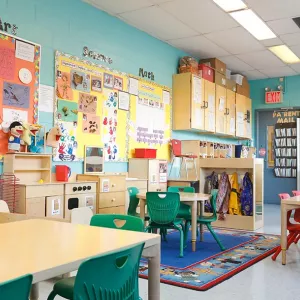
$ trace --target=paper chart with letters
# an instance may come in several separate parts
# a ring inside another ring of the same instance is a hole
[[[4,122],[7,127],[14,121],[19,121],[33,123],[37,123],[38,119],[39,83],[40,81],[40,59],[41,49],[40,45],[20,39],[18,37],[9,35],[2,32],[0,34],[0,119],[0,123]],[[8,139],[7,133],[0,130],[0,155],[7,153]]]

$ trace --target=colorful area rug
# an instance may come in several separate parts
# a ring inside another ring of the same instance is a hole
[[[161,282],[168,284],[200,291],[205,291],[226,280],[275,252],[275,248],[280,244],[280,237],[275,235],[259,234],[252,232],[247,232],[218,229],[215,230],[223,244],[227,250],[222,252],[209,232],[205,232],[204,237],[204,242],[197,242],[197,251],[193,253],[190,242],[184,252],[184,258],[179,258],[179,233],[175,231],[169,233],[167,237],[168,242],[162,242],[161,247]],[[141,278],[148,279],[148,267],[146,261],[141,261],[139,273]],[[188,240],[191,241],[191,232]]]

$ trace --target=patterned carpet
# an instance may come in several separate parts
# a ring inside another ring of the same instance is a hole
[[[226,280],[275,252],[275,248],[280,244],[280,237],[275,235],[259,234],[252,232],[237,231],[218,229],[216,232],[227,250],[222,253],[208,232],[205,232],[204,238],[204,242],[197,242],[197,251],[192,253],[190,242],[184,253],[184,258],[179,258],[179,233],[175,231],[168,234],[168,242],[162,242],[161,259],[161,282],[172,285],[201,291],[205,291]],[[147,263],[142,261],[140,265],[140,277],[148,279],[148,272]],[[192,239],[190,235],[189,241]]]

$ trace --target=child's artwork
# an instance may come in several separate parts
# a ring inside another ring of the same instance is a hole
[[[57,71],[57,89],[56,94],[57,92],[57,97],[63,99],[72,100],[73,98],[73,92],[71,88],[71,82],[70,73],[63,72]]]
[[[104,86],[105,88],[109,88],[112,89],[114,86],[114,76],[110,74],[106,73],[104,73]]]
[[[97,97],[89,94],[79,93],[79,96],[78,109],[80,112],[87,113],[96,114],[97,106]]]
[[[89,93],[90,92],[91,84],[90,75],[79,71],[71,70],[71,88],[75,90],[81,91]]]
[[[78,105],[77,103],[63,100],[58,100],[57,112],[57,116],[58,120],[69,122],[77,122],[78,116]]]
[[[15,121],[26,122],[28,122],[28,112],[26,111],[13,109],[3,108],[3,121],[9,123],[9,124]]]
[[[8,82],[4,82],[3,87],[3,105],[11,106],[15,107],[28,109],[29,107],[30,95],[30,88],[31,87],[22,85],[10,83]]]
[[[91,83],[92,82],[91,86],[91,90],[95,92],[102,92],[102,78],[93,76],[92,77]]]
[[[83,125],[82,129],[84,133],[96,134],[100,134],[100,116],[93,115],[89,114],[83,114]]]
[[[122,92],[123,88],[123,79],[121,77],[115,76],[114,77],[114,89],[121,90]]]

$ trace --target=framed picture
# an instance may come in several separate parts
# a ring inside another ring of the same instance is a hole
[[[106,88],[110,88],[111,90],[114,86],[114,76],[110,74],[106,73],[104,73],[104,87]]]
[[[123,88],[123,79],[121,77],[115,76],[114,77],[114,89],[121,90],[122,92]]]
[[[84,159],[84,174],[88,174],[103,173],[104,167],[104,154],[103,147],[95,146],[85,146]]]

